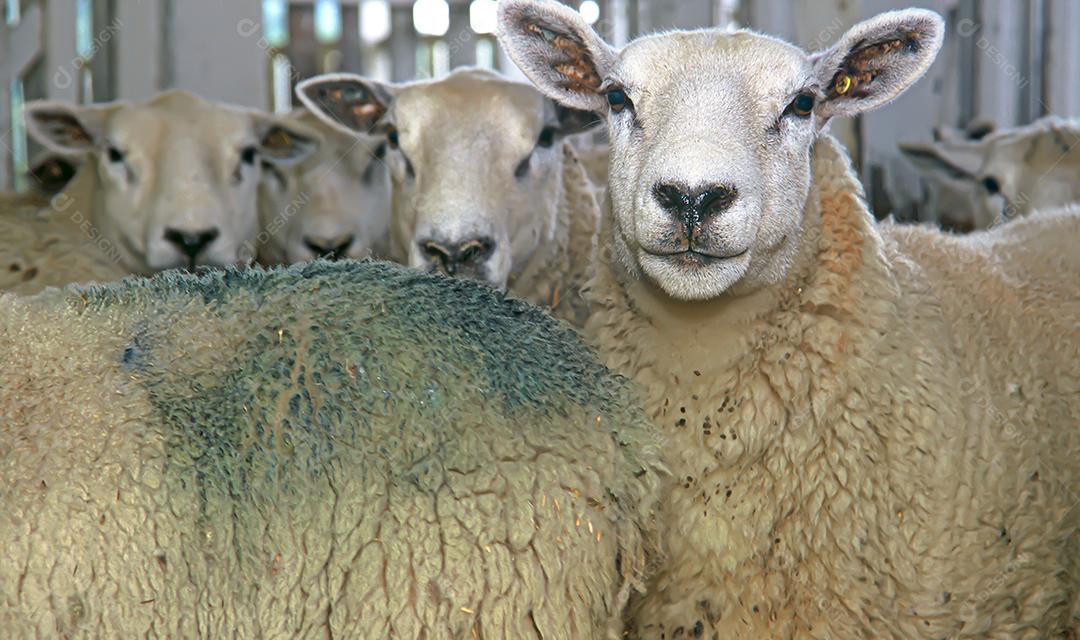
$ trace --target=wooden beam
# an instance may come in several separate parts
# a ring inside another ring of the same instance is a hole
[[[35,4],[28,7],[21,15],[18,22],[8,25],[0,20],[0,189],[9,190],[14,186],[15,157],[14,148],[23,148],[25,140],[15,140],[12,107],[12,87],[41,56],[42,13],[39,5]]]
[[[45,66],[47,77],[47,98],[77,103],[79,95],[79,58],[76,47],[76,8],[73,0],[58,2],[52,1],[45,3]]]
[[[416,72],[416,59],[417,37],[413,24],[412,9],[412,2],[395,0],[391,6],[391,24],[390,51],[392,62],[392,80],[396,82],[408,81],[414,79]]]
[[[163,21],[162,4],[160,0],[115,0],[115,11],[114,20],[117,30],[113,64],[115,97],[122,100],[139,101],[150,98],[161,89],[162,49],[161,29]]]
[[[1046,25],[1047,29],[1044,39],[1045,55],[1043,61],[1044,84],[1043,98],[1047,112],[1064,117],[1075,118],[1080,117],[1080,38],[1076,38],[1080,30],[1080,4],[1074,0],[1048,0]]]
[[[449,14],[449,27],[446,37],[449,53],[449,62],[451,68],[474,65],[476,61],[476,39],[471,27],[470,20],[469,4],[465,2],[450,3]]]

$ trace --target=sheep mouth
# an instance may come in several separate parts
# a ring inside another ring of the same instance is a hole
[[[682,251],[662,253],[646,252],[655,257],[665,259],[689,267],[700,267],[720,262],[736,259],[746,255],[749,249],[744,249],[736,253],[719,255],[711,253],[707,253],[692,249]]]

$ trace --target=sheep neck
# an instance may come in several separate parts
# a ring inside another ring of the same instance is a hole
[[[549,237],[528,259],[520,272],[512,275],[508,288],[516,295],[552,308],[554,314],[579,326],[585,321],[585,307],[581,293],[588,271],[592,244],[595,238],[600,211],[585,170],[576,153],[569,144],[564,144],[560,194],[553,228],[544,232]]]
[[[644,394],[646,410],[665,439],[666,463],[673,473],[661,519],[679,524],[671,551],[679,556],[653,578],[658,590],[677,590],[699,571],[716,587],[707,600],[722,608],[733,607],[730,593],[766,601],[772,596],[762,572],[762,558],[775,558],[780,541],[788,562],[770,565],[772,583],[801,594],[799,571],[818,571],[817,562],[826,546],[845,545],[844,558],[857,556],[855,537],[836,539],[805,515],[818,513],[832,474],[863,479],[875,486],[888,486],[884,446],[874,429],[835,429],[851,391],[869,379],[876,361],[868,354],[893,327],[898,288],[883,254],[883,242],[859,196],[862,190],[837,142],[823,136],[814,149],[812,188],[804,210],[797,257],[786,280],[761,292],[694,305],[672,302],[620,270],[620,264],[598,262],[590,291],[595,310],[584,331],[611,368],[636,380]],[[829,516],[843,522],[857,522],[852,500],[829,502]],[[609,208],[603,237],[611,242],[611,212]],[[829,473],[817,473],[823,459],[831,463]],[[844,456],[845,451],[860,451],[860,456]]]

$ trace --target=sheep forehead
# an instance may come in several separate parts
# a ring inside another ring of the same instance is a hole
[[[202,100],[173,99],[162,102],[157,100],[141,105],[130,105],[119,110],[110,118],[108,132],[110,143],[120,145],[125,152],[153,163],[194,162],[200,160],[229,158],[241,147],[255,142],[253,121],[250,115],[242,111],[212,104]]]
[[[412,86],[399,93],[393,107],[393,116],[400,130],[403,142],[407,147],[420,146],[434,159],[446,152],[491,154],[507,150],[515,154],[531,147],[548,114],[543,96],[531,86],[507,80],[489,73],[468,72],[453,74],[442,80]]]
[[[708,109],[719,103],[735,109],[731,115],[752,116],[761,113],[771,115],[795,91],[812,84],[813,80],[809,58],[801,49],[778,39],[746,31],[730,32],[716,29],[660,34],[633,42],[622,52],[612,79],[629,87],[637,108],[646,120],[659,118],[684,116],[680,107]],[[709,121],[722,114],[705,112]]]

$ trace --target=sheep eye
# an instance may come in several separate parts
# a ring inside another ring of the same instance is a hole
[[[630,101],[624,90],[616,88],[617,89],[612,89],[607,92],[607,100],[612,111],[617,113],[622,111],[625,107],[629,105]]]
[[[541,132],[537,141],[537,145],[544,148],[549,148],[553,146],[555,135],[555,129],[552,127],[545,127]]]
[[[1001,186],[999,180],[992,176],[987,176],[982,180],[982,184],[987,191],[991,194],[997,194],[1001,192]]]
[[[249,146],[242,149],[240,154],[241,162],[252,166],[255,162],[257,154],[257,148],[254,146]]]
[[[389,144],[391,148],[395,149],[399,148],[399,138],[398,131],[394,128],[390,128],[387,133],[387,139]]]
[[[123,162],[125,158],[125,154],[114,146],[109,146],[107,151],[109,162],[114,163],[119,163]]]
[[[811,114],[815,104],[815,99],[813,95],[808,93],[800,93],[790,104],[786,110],[786,112],[794,113],[797,116],[805,118]]]

